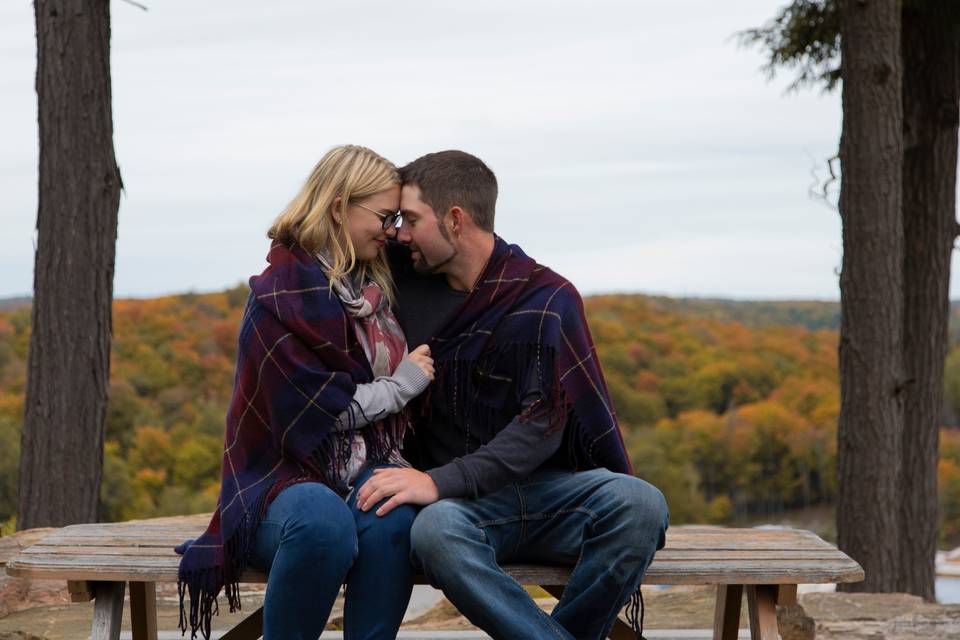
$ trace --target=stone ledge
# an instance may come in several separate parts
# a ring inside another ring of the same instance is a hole
[[[783,640],[929,640],[960,637],[960,605],[942,605],[925,602],[922,598],[907,594],[824,593],[811,593],[802,595],[798,604],[782,608],[778,611],[778,622]]]

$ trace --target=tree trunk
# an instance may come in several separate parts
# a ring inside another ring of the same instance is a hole
[[[901,543],[898,512],[903,424],[903,391],[902,338],[903,312],[902,133],[901,3],[897,0],[843,0],[841,32],[843,125],[840,144],[841,174],[840,210],[843,228],[843,261],[841,277],[841,331],[839,353],[841,385],[838,461],[838,537],[839,547],[863,565],[867,580],[845,587],[849,590],[889,592],[897,589]]]
[[[937,474],[939,432],[943,402],[943,376],[948,340],[950,262],[956,226],[955,218],[959,89],[958,78],[958,44],[954,29],[957,0],[929,0],[905,5],[902,18],[903,58],[904,161],[903,172],[904,267],[904,363],[906,375],[902,476],[899,531],[903,541],[898,591],[912,593],[933,601],[938,527]]]
[[[113,150],[109,51],[110,39],[109,0],[35,0],[38,61],[36,83],[39,107],[39,199],[32,322],[19,481],[18,528],[56,526],[97,520],[109,368],[112,289],[118,207],[121,181]]]

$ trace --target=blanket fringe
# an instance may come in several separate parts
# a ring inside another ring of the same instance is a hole
[[[212,617],[219,614],[218,594],[223,590],[231,613],[241,610],[239,584],[242,573],[248,567],[258,525],[265,509],[269,491],[263,490],[242,518],[241,523],[222,547],[223,564],[216,563],[187,572],[181,571],[178,577],[179,617],[179,628],[184,635],[189,627],[192,640],[196,638],[198,633],[206,640],[211,638]],[[189,614],[185,607],[185,598],[189,597]],[[190,553],[189,546],[184,554]]]
[[[465,428],[465,453],[471,453],[471,425],[505,423],[519,415],[521,421],[548,420],[545,437],[564,429],[566,463],[570,469],[576,470],[601,466],[593,457],[593,443],[583,443],[581,423],[562,385],[559,363],[553,348],[539,343],[512,343],[485,351],[477,361],[451,360],[437,366],[435,383],[431,385],[419,404],[419,416],[428,420],[431,412],[436,411]],[[542,397],[520,413],[522,398],[517,397],[520,385],[514,384],[514,378],[498,374],[500,370],[507,371],[513,376],[534,375]],[[495,391],[493,398],[481,398],[481,385],[496,388],[501,382],[504,388]]]
[[[631,596],[626,607],[627,619],[638,640],[645,640],[643,635],[644,613],[644,606],[641,588],[638,586],[637,590]]]

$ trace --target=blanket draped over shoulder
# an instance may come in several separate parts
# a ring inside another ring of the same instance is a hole
[[[517,377],[534,375],[543,399],[526,410],[520,418],[547,417],[550,432],[563,428],[565,445],[556,460],[573,469],[607,468],[611,471],[630,474],[632,470],[585,316],[581,296],[569,281],[527,256],[520,248],[496,237],[494,250],[475,287],[464,302],[430,341],[437,379],[419,408],[428,417],[434,411],[442,413],[469,432],[471,425],[496,423],[500,428],[512,419],[511,409],[520,405],[520,385],[513,383]]]
[[[189,624],[193,638],[199,632],[209,639],[212,615],[217,611],[217,596],[224,587],[231,611],[240,608],[238,581],[248,563],[257,527],[270,501],[284,488],[301,481],[323,482],[342,495],[346,490],[336,472],[350,452],[349,445],[355,431],[348,424],[345,433],[333,433],[339,417],[351,404],[357,385],[373,380],[370,366],[348,318],[317,259],[297,246],[288,247],[274,242],[267,257],[269,265],[263,273],[250,279],[251,291],[240,328],[237,366],[233,393],[226,420],[219,504],[205,533],[185,549],[179,569],[182,630]],[[362,429],[370,460],[386,460],[391,450],[397,449],[401,418],[393,416],[382,430]],[[185,591],[190,601],[188,621],[184,614]]]
[[[420,411],[427,421],[435,411],[462,427],[469,443],[471,425],[486,425],[485,432],[504,426],[515,417],[524,391],[516,379],[537,382],[542,398],[519,415],[521,420],[547,418],[547,434],[562,428],[564,444],[548,463],[576,470],[603,467],[615,472],[629,474],[633,472],[585,316],[581,296],[569,281],[527,256],[521,248],[496,237],[493,252],[475,287],[430,342],[437,378],[420,402]],[[629,601],[626,614],[638,638],[642,638],[643,615],[642,594],[638,588]]]

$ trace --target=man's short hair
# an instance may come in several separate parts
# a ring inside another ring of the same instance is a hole
[[[402,183],[419,186],[421,200],[430,206],[439,218],[454,206],[458,206],[471,214],[476,225],[485,231],[493,232],[495,209],[498,190],[496,177],[492,170],[477,157],[459,150],[448,150],[428,154],[416,159],[400,169]]]

